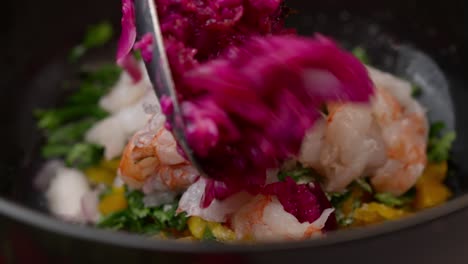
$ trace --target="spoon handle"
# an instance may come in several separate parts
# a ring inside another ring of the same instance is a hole
[[[185,135],[185,129],[181,110],[178,101],[174,83],[165,50],[163,37],[161,31],[158,17],[156,4],[154,0],[135,0],[135,10],[137,33],[138,39],[150,33],[153,38],[152,51],[152,59],[145,62],[147,72],[156,94],[161,104],[170,104],[172,109],[166,113],[167,120],[172,127],[172,131],[177,142],[185,153],[186,157],[199,172],[201,172],[200,168],[194,157],[193,153],[187,142]]]

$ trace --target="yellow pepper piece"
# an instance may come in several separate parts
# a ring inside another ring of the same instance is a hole
[[[108,186],[112,185],[115,177],[116,177],[116,173],[106,169],[98,167],[92,167],[85,170],[85,174],[86,174],[90,182],[94,184],[98,184],[102,183],[108,185]]]
[[[190,232],[191,232],[192,236],[199,240],[203,239],[206,228],[209,228],[214,237],[219,241],[233,241],[236,237],[234,232],[230,229],[220,223],[207,221],[201,218],[196,216],[191,216],[188,220],[187,224]]]
[[[94,184],[105,184],[109,186],[111,186],[112,185],[117,174],[117,171],[119,166],[120,160],[107,160],[103,159],[98,166],[92,167],[85,170],[85,174],[87,175],[90,182]]]
[[[213,222],[208,222],[208,226],[217,240],[222,241],[234,241],[236,238],[236,236],[234,232],[230,229],[223,225],[219,223]]]
[[[205,231],[206,225],[206,221],[199,217],[193,216],[188,219],[187,223],[189,230],[194,237],[200,240],[201,239],[203,238],[203,235]]]
[[[124,188],[114,188],[111,194],[110,194],[106,196],[100,201],[99,206],[99,210],[101,214],[105,216],[110,214],[116,212],[126,209],[128,205],[125,195]]]
[[[360,208],[356,209],[354,213],[354,218],[357,225],[365,225],[377,223],[387,220],[393,220],[401,218],[407,215],[408,213],[402,210],[393,208],[376,202],[372,202],[367,204],[363,204]]]
[[[432,179],[430,180],[426,180],[419,182],[416,186],[416,196],[414,206],[418,210],[432,207],[442,204],[450,198],[452,194],[448,187],[442,183],[437,180]]]
[[[105,159],[101,160],[99,167],[112,171],[115,173],[116,173],[119,167],[120,163],[120,159],[108,160]]]
[[[444,181],[447,175],[448,166],[446,161],[439,163],[429,163],[423,173],[421,177],[419,178],[418,183],[420,183],[427,180],[432,180],[440,182]]]
[[[432,163],[428,164],[423,174],[418,181],[416,185],[416,196],[414,206],[417,210],[433,207],[442,204],[450,198],[452,194],[448,187],[443,184],[447,174],[447,162],[444,162],[438,163]]]

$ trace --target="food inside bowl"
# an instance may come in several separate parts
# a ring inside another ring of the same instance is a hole
[[[151,38],[148,34],[136,42],[133,1],[124,0],[121,36],[117,62],[124,70],[115,65],[105,65],[82,74],[79,88],[60,108],[37,111],[38,125],[44,132],[48,142],[42,148],[42,155],[49,160],[38,179],[48,179],[46,195],[51,213],[70,221],[153,236],[195,240],[249,241],[301,240],[323,235],[332,230],[369,225],[402,218],[423,209],[439,205],[450,198],[451,192],[444,182],[448,169],[447,162],[455,133],[443,131],[443,123],[428,124],[426,109],[417,101],[419,89],[406,80],[372,67],[364,49],[358,47],[351,53],[342,49],[330,39],[319,35],[309,38],[297,36],[282,23],[289,10],[280,1],[157,1],[166,50],[183,110],[189,142],[210,178],[201,177],[179,149],[164,115],[171,111],[171,101],[158,102],[141,60],[151,60]],[[107,23],[92,28],[81,45],[74,49],[72,59],[76,63],[85,52],[109,40],[112,30]]]

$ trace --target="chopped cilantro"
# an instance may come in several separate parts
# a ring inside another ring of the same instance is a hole
[[[63,157],[64,156],[70,151],[72,147],[71,145],[53,144],[47,144],[42,147],[41,152],[42,157],[46,158],[46,159]]]
[[[288,176],[292,178],[295,182],[304,181],[308,182],[314,179],[317,179],[318,176],[316,172],[311,168],[306,168],[301,165],[303,164],[299,164],[293,169],[285,170],[281,170],[278,174],[278,178],[280,181],[284,181]]]
[[[327,195],[333,207],[336,208],[340,207],[344,201],[348,199],[351,195],[351,191],[347,190],[347,191],[340,193],[336,192],[332,193],[327,193]]]
[[[337,214],[337,221],[340,226],[344,227],[349,226],[354,222],[354,218],[352,217],[347,217],[341,214],[339,217],[337,213],[336,216]]]
[[[98,119],[101,119],[107,116],[107,112],[102,109],[96,105],[97,106],[71,106],[60,108],[45,110],[36,110],[34,113],[38,120],[38,127],[42,129],[50,131],[56,129],[61,126],[70,121],[78,120],[78,119],[86,117],[94,117]]]
[[[82,44],[75,46],[71,51],[69,55],[69,59],[71,62],[75,62],[79,59],[85,55],[88,50],[93,48],[102,46],[109,42],[113,35],[113,30],[112,25],[108,22],[103,22],[89,27],[84,37]]]
[[[204,241],[216,241],[216,238],[209,227],[206,227],[203,234],[202,239]]]
[[[144,194],[139,191],[130,191],[126,190],[126,197],[129,206],[125,210],[111,214],[101,219],[97,225],[98,227],[117,230],[121,230],[139,233],[142,234],[156,234],[164,230],[171,229],[182,231],[186,229],[187,217],[185,213],[176,214],[177,203],[155,207],[145,207],[143,201]]]
[[[90,71],[83,70],[81,73],[81,77],[83,78],[83,82],[89,84],[93,84],[104,90],[104,92],[107,92],[107,89],[114,85],[123,70],[118,66],[114,64],[105,64],[97,69]]]
[[[419,97],[422,93],[422,88],[419,86],[415,84],[412,84],[411,96],[414,98]]]
[[[373,191],[369,183],[364,179],[358,179],[351,184],[348,189],[341,193],[328,193],[327,196],[335,209],[335,214],[338,224],[342,227],[346,227],[350,225],[354,222],[354,211],[361,207],[365,194],[363,192],[372,193]],[[346,209],[343,208],[346,207]]]
[[[140,50],[135,50],[133,53],[133,55],[135,58],[136,59],[139,61],[143,60],[142,59],[142,55]]]
[[[103,45],[110,41],[113,35],[113,30],[112,25],[108,22],[103,22],[89,27],[84,39],[83,44],[86,48],[91,48]]]
[[[97,145],[88,143],[84,141],[85,133],[98,121],[108,116],[108,113],[99,106],[99,101],[102,96],[106,94],[115,83],[120,75],[121,69],[114,65],[104,65],[97,69],[92,71],[82,72],[79,85],[79,89],[68,98],[65,106],[53,109],[39,109],[34,111],[37,120],[37,126],[44,131],[47,141],[42,148],[41,153],[44,158],[64,158],[66,162],[67,166],[72,166],[83,169],[96,164],[102,158],[103,152],[103,148]]]
[[[103,147],[95,144],[89,143],[78,143],[74,145],[66,155],[65,160],[67,165],[71,167],[75,167],[80,169],[84,169],[92,166],[98,164],[101,159],[103,155],[104,149]]]
[[[372,193],[373,191],[371,185],[364,179],[360,178],[356,180],[355,181],[355,182],[360,188],[369,193]]]
[[[452,145],[456,138],[456,133],[453,131],[443,134],[442,131],[446,126],[441,122],[437,122],[432,124],[430,129],[428,146],[427,151],[427,156],[429,161],[436,163],[448,160],[450,156],[450,152]]]
[[[92,118],[87,118],[89,119],[84,119],[74,123],[70,123],[63,126],[59,127],[51,132],[48,136],[48,144],[71,144],[82,139],[87,130],[91,128],[91,126],[97,121]]]
[[[357,46],[359,47],[355,47],[352,51],[353,55],[357,58],[364,64],[369,64],[369,60],[370,61],[366,51],[361,47]]]
[[[439,121],[432,123],[430,127],[429,133],[429,137],[431,138],[436,137],[440,134],[445,127],[445,124],[443,122]]]
[[[374,198],[379,202],[388,206],[393,207],[403,207],[409,204],[414,201],[416,192],[414,188],[413,188],[409,190],[409,191],[402,195],[398,197],[390,193],[379,193],[375,194]]]

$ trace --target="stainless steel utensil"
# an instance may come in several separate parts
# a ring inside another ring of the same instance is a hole
[[[148,74],[159,101],[170,99],[173,110],[165,116],[170,123],[176,140],[186,154],[187,158],[192,164],[201,173],[203,172],[192,151],[188,144],[185,134],[185,129],[181,109],[178,101],[174,83],[164,47],[163,38],[159,23],[156,4],[154,0],[135,0],[135,11],[137,31],[137,36],[141,37],[149,33],[153,36],[153,41],[152,60],[145,63]]]

